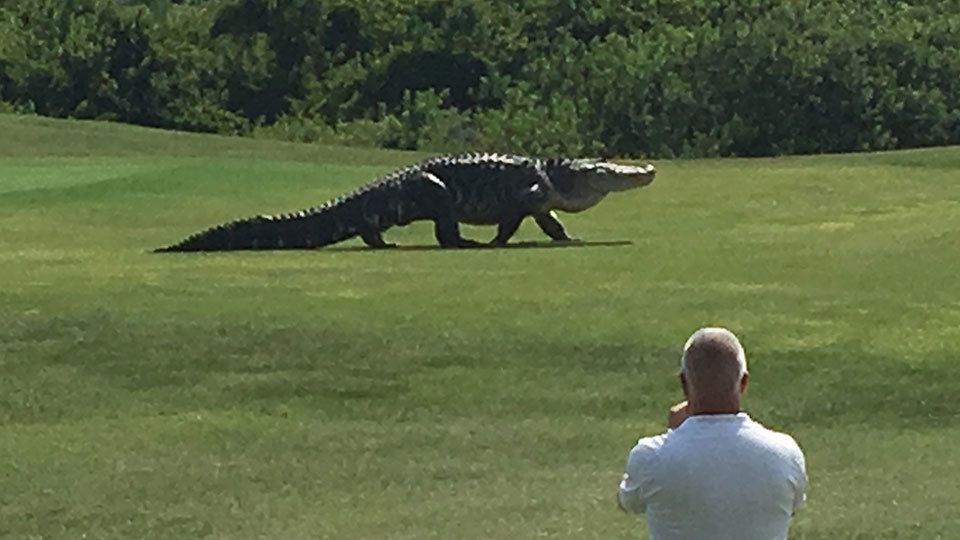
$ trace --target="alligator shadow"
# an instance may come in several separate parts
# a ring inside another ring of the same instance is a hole
[[[483,245],[475,247],[454,249],[444,248],[436,244],[410,245],[399,245],[388,248],[372,248],[365,246],[324,247],[321,251],[344,252],[374,252],[415,251],[447,251],[451,252],[464,251],[502,250],[521,249],[557,249],[603,247],[612,247],[633,245],[634,241],[626,240],[617,240],[615,241],[588,241],[566,242],[542,241],[527,241],[512,243],[503,246]]]

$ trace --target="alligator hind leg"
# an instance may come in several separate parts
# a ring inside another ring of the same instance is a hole
[[[382,232],[377,230],[371,230],[360,233],[360,236],[364,243],[371,248],[378,249],[392,248],[397,246],[395,243],[386,243],[382,237]]]
[[[435,227],[435,235],[441,247],[448,248],[456,248],[479,247],[482,243],[469,239],[463,238],[459,230],[459,225],[452,207],[450,212],[442,210],[434,217]]]
[[[578,241],[570,237],[554,211],[535,213],[534,218],[539,227],[551,238],[556,241]]]
[[[445,184],[437,176],[424,171],[421,175],[422,181],[418,194],[421,199],[421,207],[428,209],[428,218],[435,222],[435,235],[440,246],[446,248],[454,248],[475,247],[483,245],[476,241],[463,238],[460,232],[456,209],[453,199]]]

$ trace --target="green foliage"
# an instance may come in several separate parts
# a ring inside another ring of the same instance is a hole
[[[252,130],[251,135],[258,138],[309,143],[328,141],[334,138],[334,130],[326,124],[302,116],[290,115],[284,115],[276,119],[273,123],[257,126]]]
[[[3,8],[0,54],[0,77],[3,81],[0,98],[43,115],[116,119],[137,124],[194,130],[231,132],[241,129],[248,121],[225,107],[219,97],[225,93],[226,66],[231,73],[243,72],[244,67],[227,64],[225,51],[206,37],[209,24],[192,12],[140,7],[123,7],[109,0],[27,0]]]
[[[672,156],[754,155],[883,149],[960,143],[960,0],[868,1],[854,3],[837,0],[696,0],[687,2],[546,0],[495,2],[491,0],[375,0],[193,0],[186,2],[167,0],[28,0],[0,3],[0,100],[43,115],[114,119],[146,125],[231,133],[251,132],[308,140],[333,133],[390,147],[434,150],[480,148],[516,151]]]
[[[565,96],[555,96],[546,100],[537,99],[531,92],[527,92],[521,87],[508,90],[502,108],[485,110],[477,115],[478,139],[480,146],[486,149],[504,152],[517,151],[539,155],[551,154],[580,155],[589,144],[580,128],[579,104]]]
[[[414,93],[406,92],[402,101],[399,114],[395,116],[387,116],[387,126],[391,127],[380,142],[383,146],[407,150],[420,149],[434,151],[454,151],[460,148],[473,146],[474,128],[470,118],[456,109],[444,105],[449,99],[449,92],[438,93],[432,90],[425,90]]]
[[[17,105],[11,104],[0,100],[0,113],[32,114],[34,112],[26,106],[22,105]]]

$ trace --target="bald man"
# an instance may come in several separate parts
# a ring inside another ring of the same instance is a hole
[[[640,439],[629,454],[618,494],[620,507],[627,512],[646,513],[650,540],[786,540],[789,519],[805,500],[806,476],[804,455],[792,437],[765,428],[740,410],[740,399],[749,379],[745,352],[735,334],[723,328],[701,328],[688,339],[682,353],[679,379],[686,400],[670,409],[665,434]]]

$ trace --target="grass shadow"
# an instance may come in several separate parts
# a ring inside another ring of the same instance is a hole
[[[363,246],[346,246],[321,248],[325,251],[344,252],[380,252],[403,251],[455,251],[529,249],[552,249],[575,248],[604,247],[612,247],[633,245],[634,241],[626,240],[618,240],[614,241],[593,241],[571,242],[539,241],[526,241],[508,244],[503,246],[485,245],[471,248],[451,249],[434,244],[400,245],[389,248],[380,249]]]
[[[896,356],[866,351],[850,346],[781,351],[755,351],[754,357],[777,358],[757,370],[754,395],[758,390],[764,394],[770,407],[765,416],[780,425],[879,425],[903,429],[944,426],[957,422],[960,416],[950,402],[939,398],[955,392],[956,381],[960,378],[960,365],[948,357],[930,356],[920,363],[908,364]]]
[[[266,249],[258,248],[239,248],[227,250],[169,252],[164,248],[150,248],[148,253],[212,253],[249,252],[279,252],[302,251],[347,253],[352,252],[397,252],[446,251],[450,252],[486,250],[537,249],[587,248],[594,247],[613,247],[634,245],[634,241],[626,240],[617,240],[613,241],[589,241],[567,242],[545,241],[526,241],[508,244],[504,246],[498,246],[486,244],[468,248],[445,248],[435,244],[398,245],[387,248],[373,248],[363,245],[323,247],[318,248],[292,247]]]

